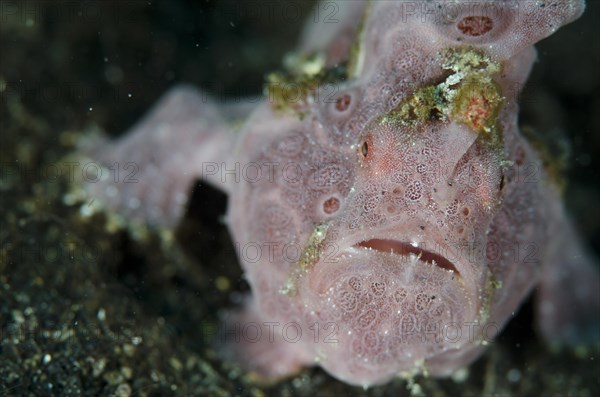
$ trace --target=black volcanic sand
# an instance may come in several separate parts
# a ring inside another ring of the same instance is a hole
[[[299,32],[302,15],[309,16],[309,2],[243,3],[258,7],[252,14],[232,1],[136,1],[0,1],[0,208],[0,396],[180,396],[281,395],[285,396],[410,395],[405,382],[397,381],[365,391],[338,382],[319,369],[308,369],[277,385],[263,386],[216,355],[212,338],[220,312],[237,304],[246,288],[229,236],[217,216],[225,211],[225,196],[203,186],[196,188],[187,216],[173,236],[150,233],[142,239],[115,227],[107,215],[80,216],[82,206],[65,203],[69,179],[64,156],[72,151],[77,140],[102,129],[115,137],[129,126],[172,84],[183,81],[207,88],[221,98],[260,93],[264,74],[277,68]],[[522,123],[561,146],[571,146],[566,199],[583,234],[597,253],[600,242],[599,201],[600,149],[600,81],[599,2],[593,2],[584,18],[540,44],[540,60],[523,100]],[[599,388],[599,349],[548,348],[536,335],[531,301],[526,304],[483,357],[455,379],[440,380],[417,378],[412,393],[436,396],[593,396]]]

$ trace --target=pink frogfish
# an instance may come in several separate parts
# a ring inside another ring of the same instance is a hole
[[[330,11],[307,23],[296,51],[286,59],[285,70],[268,75],[262,102],[219,103],[192,86],[177,86],[167,93],[147,116],[117,140],[83,151],[84,155],[107,166],[116,162],[136,164],[136,183],[121,184],[109,179],[83,187],[88,196],[125,219],[164,228],[174,228],[183,215],[195,180],[206,182],[228,194],[227,225],[236,244],[245,248],[238,257],[252,291],[242,310],[230,313],[226,321],[232,329],[246,329],[251,323],[263,337],[252,341],[233,338],[227,347],[242,366],[271,380],[291,374],[306,366],[318,365],[334,377],[351,384],[367,386],[417,374],[445,377],[476,359],[535,287],[540,334],[548,340],[571,343],[599,340],[600,280],[597,264],[580,241],[561,204],[559,191],[542,164],[541,156],[524,137],[518,127],[518,96],[536,59],[534,44],[582,15],[584,0],[428,1],[327,1]]]

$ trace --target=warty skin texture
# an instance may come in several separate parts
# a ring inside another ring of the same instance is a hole
[[[420,373],[443,377],[475,360],[537,284],[540,330],[547,339],[565,342],[593,341],[598,339],[599,277],[595,264],[581,245],[560,204],[559,195],[545,173],[539,157],[518,130],[518,95],[537,56],[532,45],[581,15],[585,3],[577,0],[535,1],[434,2],[422,1],[343,1],[336,3],[339,23],[308,23],[297,52],[312,56],[291,62],[289,74],[272,76],[262,104],[234,106],[213,103],[192,87],[180,86],[167,93],[146,118],[120,139],[88,151],[84,154],[108,165],[116,161],[139,164],[139,184],[114,186],[109,181],[85,187],[88,195],[127,218],[160,227],[174,227],[183,214],[192,182],[198,177],[229,193],[227,223],[238,246],[262,246],[263,253],[257,261],[242,254],[239,258],[253,292],[242,311],[229,314],[228,325],[261,324],[265,337],[254,343],[232,342],[227,349],[244,366],[268,378],[283,377],[315,363],[343,382],[365,386],[383,383],[398,375],[407,377]],[[334,70],[344,63],[346,80],[330,85],[313,70]],[[291,101],[285,84],[305,90]],[[294,325],[289,334],[273,333],[274,326]],[[246,120],[234,129],[233,120]]]

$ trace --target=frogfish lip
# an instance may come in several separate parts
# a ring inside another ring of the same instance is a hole
[[[391,239],[382,239],[375,238],[371,239],[365,240],[354,245],[355,248],[369,249],[381,252],[390,253],[407,257],[413,255],[418,257],[420,261],[424,262],[442,269],[453,272],[456,276],[460,276],[460,273],[455,265],[445,257],[432,251],[413,245],[409,243]]]

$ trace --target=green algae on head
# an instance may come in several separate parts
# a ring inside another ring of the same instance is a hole
[[[346,79],[347,75],[346,69],[344,65],[340,65],[336,67],[326,68],[322,57],[316,54],[301,56],[293,54],[287,57],[284,71],[270,73],[266,77],[266,81],[264,87],[264,94],[272,105],[273,109],[280,112],[290,111],[298,113],[302,117],[304,108],[310,99],[309,97],[324,85],[337,83]]]
[[[502,92],[498,84],[493,80],[493,76],[500,72],[501,68],[499,64],[494,62],[487,56],[468,47],[448,50],[445,55],[444,69],[453,71],[458,82],[444,87],[451,100],[451,118],[468,126],[476,132],[487,134],[489,138],[495,139],[491,135],[495,133],[498,114],[503,102]],[[457,89],[453,89],[454,84],[458,84]]]
[[[471,47],[461,47],[445,50],[441,55],[443,59],[442,69],[450,73],[442,82],[419,88],[407,99],[401,103],[387,115],[384,121],[391,120],[397,121],[406,126],[416,126],[430,120],[455,121],[466,125],[475,132],[481,134],[491,142],[500,142],[497,124],[497,117],[503,102],[501,90],[498,84],[494,82],[493,78],[501,69],[500,65],[484,54]]]
[[[302,277],[310,268],[312,266],[320,260],[325,248],[322,244],[325,238],[327,230],[330,225],[324,222],[317,225],[308,239],[305,250],[302,253],[299,260],[295,263],[294,268],[284,285],[280,288],[279,293],[292,296],[296,293],[296,286],[298,279]]]

